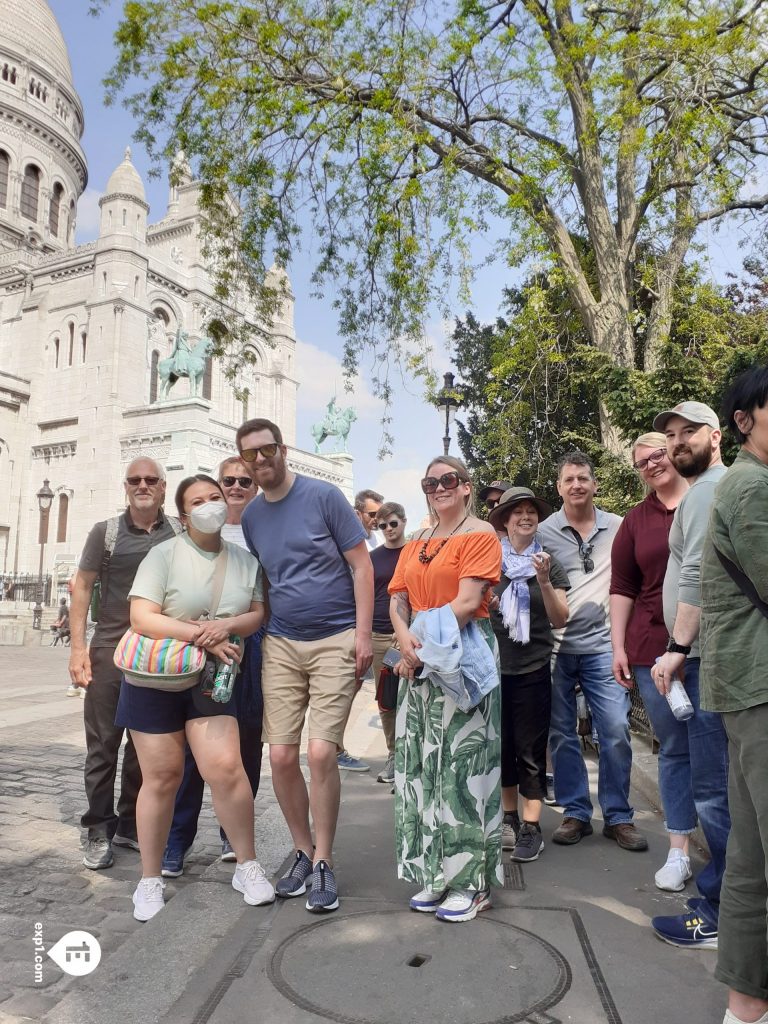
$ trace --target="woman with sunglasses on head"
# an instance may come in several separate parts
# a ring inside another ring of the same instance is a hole
[[[441,455],[429,464],[421,487],[436,518],[436,526],[416,532],[404,547],[389,587],[392,622],[402,658],[394,669],[400,676],[396,721],[395,784],[396,851],[399,877],[420,886],[420,891],[409,900],[412,910],[435,913],[442,920],[457,922],[470,920],[490,905],[490,887],[501,883],[500,704],[496,642],[487,616],[490,593],[500,574],[501,548],[492,526],[472,515],[472,485],[465,465],[458,459]],[[420,641],[413,631],[418,613],[434,614],[446,613],[460,629],[473,623],[494,676],[492,686],[467,713],[430,677],[421,679]]]
[[[255,857],[253,829],[253,794],[241,760],[235,700],[219,704],[203,691],[199,681],[183,691],[170,691],[137,685],[123,678],[115,723],[130,730],[144,779],[137,802],[137,827],[142,863],[142,877],[133,896],[135,918],[146,922],[164,907],[161,865],[183,767],[187,741],[203,778],[211,788],[215,812],[236,854],[237,862],[232,884],[250,906],[273,902],[274,890]],[[176,505],[186,533],[151,550],[139,567],[130,592],[132,630],[151,639],[178,639],[204,648],[208,656],[226,664],[241,660],[240,648],[229,637],[247,637],[259,628],[265,615],[260,564],[249,552],[222,540],[221,531],[227,519],[227,506],[220,485],[208,475],[199,474],[183,479],[176,492]],[[215,604],[215,618],[208,620],[208,612]]]
[[[526,487],[510,487],[489,513],[489,522],[497,532],[505,531],[502,541],[502,578],[491,601],[492,625],[499,644],[501,671],[502,732],[501,782],[503,807],[502,848],[511,849],[513,861],[528,862],[538,858],[544,846],[539,823],[546,790],[546,755],[551,713],[551,657],[554,646],[552,627],[564,628],[569,614],[566,592],[571,585],[563,567],[537,540],[538,525],[552,513],[550,506]],[[521,825],[518,809],[518,791],[523,803],[523,820]]]
[[[662,590],[669,554],[668,538],[675,510],[689,486],[668,459],[665,434],[653,432],[638,436],[632,448],[633,465],[649,492],[645,499],[625,516],[614,541],[611,560],[610,617],[614,678],[628,690],[636,682],[654,731],[660,742],[659,761],[659,786],[671,847],[666,862],[655,874],[657,888],[680,892],[691,875],[688,853],[690,833],[694,831],[697,821],[691,785],[687,726],[676,719],[667,702],[658,692],[651,678],[651,668],[659,652],[665,649],[667,641],[662,605]]]

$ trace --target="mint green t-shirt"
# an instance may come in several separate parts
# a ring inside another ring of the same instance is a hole
[[[249,552],[224,540],[222,552],[207,552],[197,547],[186,533],[171,540],[161,543],[149,551],[139,567],[129,594],[129,598],[143,598],[160,605],[162,613],[176,619],[195,620],[210,611],[215,566],[225,547],[228,553],[228,559],[224,584],[216,618],[240,615],[248,611],[253,601],[263,601],[262,572],[258,560]]]

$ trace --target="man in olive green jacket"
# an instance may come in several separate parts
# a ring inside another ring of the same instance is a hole
[[[729,986],[729,1005],[723,1024],[768,1023],[768,943],[767,939],[768,859],[768,659],[768,367],[754,367],[737,378],[724,399],[723,414],[741,449],[734,463],[717,486],[701,566],[702,619],[701,624],[701,707],[721,713],[729,741],[730,770],[728,788],[731,825],[720,904],[717,978]]]

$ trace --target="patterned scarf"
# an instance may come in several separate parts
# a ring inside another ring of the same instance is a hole
[[[512,581],[502,594],[499,609],[503,624],[508,630],[509,638],[524,645],[530,641],[530,593],[527,580],[536,575],[531,556],[542,551],[542,546],[536,538],[521,554],[515,551],[508,538],[502,538],[502,568],[504,575]]]

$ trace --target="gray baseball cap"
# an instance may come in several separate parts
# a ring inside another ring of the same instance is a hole
[[[717,414],[706,404],[695,401],[686,401],[680,403],[673,408],[665,410],[656,415],[653,422],[653,429],[663,431],[670,418],[677,415],[693,424],[704,424],[713,429],[721,429]]]

